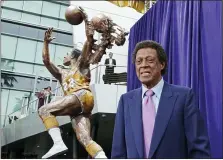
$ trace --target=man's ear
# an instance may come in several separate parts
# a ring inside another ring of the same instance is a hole
[[[161,69],[162,71],[165,67],[166,63],[165,62],[161,62],[163,63],[160,63]]]

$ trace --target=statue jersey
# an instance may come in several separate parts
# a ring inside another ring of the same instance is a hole
[[[90,83],[90,79],[87,77],[83,75],[80,72],[77,68],[75,68],[68,71],[64,71],[62,79],[62,88],[64,92],[65,95],[70,95],[82,89],[85,89],[90,91],[89,85]]]

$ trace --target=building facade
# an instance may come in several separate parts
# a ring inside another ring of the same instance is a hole
[[[64,15],[66,8],[70,5],[69,1],[25,1],[4,1],[2,5],[1,46],[1,106],[2,148],[2,158],[40,158],[49,150],[52,145],[52,141],[41,122],[37,113],[32,113],[37,111],[34,99],[37,99],[36,94],[47,86],[51,86],[54,91],[58,86],[57,81],[51,77],[51,75],[44,66],[42,62],[42,50],[44,33],[49,26],[54,28],[53,36],[57,38],[50,44],[50,50],[51,60],[57,65],[62,65],[63,58],[74,46],[80,49],[87,38],[84,35],[85,31],[84,23],[73,27],[66,22]],[[91,83],[94,89],[93,92],[96,96],[95,100],[96,104],[94,112],[91,118],[92,130],[92,138],[101,145],[105,151],[107,156],[110,157],[115,114],[119,97],[126,91],[125,85],[96,85],[102,82],[102,78],[105,67],[104,63],[107,56],[106,54],[99,65],[91,65]],[[109,2],[103,1],[72,1],[72,5],[78,5],[83,7],[89,15],[89,19],[99,13],[103,13],[109,16],[119,25],[128,31],[142,15],[127,7],[125,8],[118,7]],[[87,153],[77,140],[69,121],[69,117],[61,117],[60,126],[63,139],[70,150],[65,154],[58,156],[59,159],[74,158],[87,158]],[[127,62],[128,44],[128,38],[126,38],[126,42],[124,46],[119,47],[115,46],[106,52],[112,52],[117,62],[115,69],[115,73],[121,74],[127,72],[126,66]],[[27,114],[26,117],[21,116],[21,111],[23,112],[24,106],[29,107],[29,112],[34,114]],[[110,95],[104,97],[104,90],[109,90]],[[95,39],[99,38],[100,34],[95,34]],[[14,122],[13,122],[17,118],[23,118]],[[55,95],[58,95],[56,90]],[[31,130],[30,126],[34,127]]]
[[[66,22],[64,14],[66,9],[69,5],[69,1],[27,1],[5,1],[2,3],[1,32],[1,127],[2,127],[10,123],[13,114],[19,116],[20,108],[26,103],[32,101],[35,97],[36,92],[41,91],[44,87],[51,86],[53,91],[56,87],[56,80],[52,78],[50,74],[43,65],[42,58],[42,50],[44,33],[49,26],[54,28],[53,36],[57,38],[50,44],[50,51],[51,59],[56,65],[62,64],[63,57],[71,50],[73,45],[72,26]],[[13,117],[18,118],[20,117]]]

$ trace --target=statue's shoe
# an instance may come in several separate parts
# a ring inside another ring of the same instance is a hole
[[[107,159],[107,158],[104,152],[102,151],[100,152],[93,158],[98,159]]]
[[[42,158],[42,159],[51,158],[54,156],[55,156],[65,153],[67,150],[68,152],[68,149],[64,143],[63,141],[59,141],[61,142],[56,142],[53,146]]]

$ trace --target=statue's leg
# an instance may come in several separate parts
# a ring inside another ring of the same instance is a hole
[[[86,150],[89,154],[91,157],[96,158],[107,158],[102,148],[94,141],[92,139],[90,136],[90,122],[89,117],[88,117],[84,115],[79,115],[81,116],[76,117],[71,120],[73,128],[76,133],[77,138],[80,143],[84,146]]]
[[[76,133],[77,138],[79,141],[85,148],[91,157],[96,158],[107,158],[102,148],[95,142],[94,142],[90,136],[90,122],[89,117],[94,106],[94,99],[93,95],[90,91],[82,89],[82,90],[75,92],[75,94],[78,98],[81,104],[83,111],[82,109],[82,114],[81,114],[78,116],[73,116],[71,122],[72,120],[72,124],[73,128]]]
[[[58,121],[57,121],[55,116],[72,115],[75,113],[79,113],[82,111],[81,104],[77,97],[73,95],[70,95],[54,101],[41,107],[38,112],[44,124],[54,143],[53,147],[41,158],[48,158],[64,152],[68,149],[67,148],[64,143],[62,139],[59,127]]]

